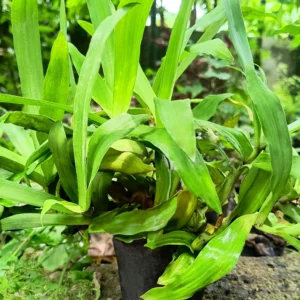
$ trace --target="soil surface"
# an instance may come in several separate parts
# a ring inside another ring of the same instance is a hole
[[[298,300],[300,297],[300,253],[293,253],[278,257],[241,257],[237,266],[233,269],[231,273],[222,279],[212,284],[205,289],[204,300],[250,300],[254,299],[259,300],[281,300],[285,299],[292,300]],[[101,287],[101,295],[100,299],[105,300],[121,300],[121,293],[119,283],[118,272],[116,264],[102,264],[90,267],[97,273],[97,279],[99,279]]]

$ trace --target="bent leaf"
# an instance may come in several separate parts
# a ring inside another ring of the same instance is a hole
[[[170,136],[165,129],[146,127],[148,126],[140,126],[130,134],[152,144],[156,148],[162,151],[174,165],[176,170],[189,190],[206,202],[206,204],[214,210],[219,213],[222,211],[220,202],[214,185],[206,165],[202,157],[198,151],[196,154],[196,159],[194,163],[183,150],[181,150]]]
[[[107,232],[112,234],[129,235],[134,235],[143,232],[157,231],[165,227],[167,223],[176,211],[177,203],[177,199],[173,199],[163,203],[160,205],[150,209],[144,210],[135,210],[128,212],[121,213],[114,216],[109,215],[109,219],[107,216],[95,218],[91,223],[89,229],[90,232]]]
[[[112,15],[113,16],[108,17],[100,24],[92,38],[87,55],[80,72],[79,80],[74,101],[74,153],[77,177],[78,179],[78,187],[79,203],[83,210],[87,210],[89,208],[89,204],[86,198],[87,194],[87,170],[86,159],[88,115],[90,107],[90,103],[93,90],[102,59],[105,43],[110,34],[118,22],[129,10],[134,5],[129,5],[122,8]]]
[[[155,100],[156,111],[156,115],[157,115],[169,134],[175,141],[182,150],[186,152],[190,159],[194,161],[196,156],[196,143],[195,132],[194,127],[193,116],[189,100],[168,101],[160,99]]]
[[[225,100],[234,95],[232,94],[221,94],[217,95],[209,95],[193,109],[193,114],[196,119],[203,120],[208,120],[216,113],[218,105]]]
[[[190,297],[197,291],[226,275],[236,264],[243,248],[246,239],[256,219],[257,215],[246,215],[237,219],[222,232],[210,241],[203,249],[189,268],[177,276],[168,284],[164,287],[155,288],[144,294],[141,298],[145,300],[162,300],[169,299],[176,300],[187,299]]]
[[[56,122],[52,127],[49,134],[49,147],[52,153],[53,159],[59,175],[59,179],[62,186],[64,190],[70,199],[74,202],[78,202],[78,196],[77,183],[76,172],[69,155],[69,151],[66,151],[68,142],[63,126],[61,122]]]
[[[5,218],[0,220],[0,231],[17,230],[46,226],[65,225],[71,226],[74,225],[88,225],[92,219],[82,216],[78,215],[52,214],[46,214],[43,218],[43,225],[41,222],[41,215],[38,213],[29,213],[25,214],[19,214]]]
[[[228,49],[223,41],[217,38],[212,40],[196,44],[190,47],[189,52],[192,53],[204,54],[213,56],[220,59],[232,61],[234,60],[232,55]]]
[[[182,231],[172,231],[172,232],[164,234],[158,234],[152,239],[148,239],[146,245],[145,243],[145,247],[147,247],[151,249],[155,249],[161,247],[169,245],[172,245],[185,246],[189,248],[192,253],[193,251],[192,246],[191,246],[196,237],[194,234],[188,232]]]
[[[113,171],[118,172],[129,175],[148,173],[154,170],[154,168],[150,165],[143,163],[141,159],[134,154],[129,152],[119,152],[117,151],[112,153],[108,153],[103,159],[100,166],[100,170],[103,171]]]

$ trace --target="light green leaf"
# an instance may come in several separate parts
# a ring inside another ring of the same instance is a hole
[[[193,114],[196,119],[203,120],[208,120],[216,113],[218,105],[225,100],[234,95],[232,94],[221,94],[217,95],[209,95],[193,109]]]
[[[161,285],[165,285],[170,283],[175,280],[173,279],[177,276],[185,272],[192,264],[195,260],[195,257],[190,253],[182,253],[176,260],[171,262],[167,267],[164,272],[162,276],[160,276],[157,283]]]
[[[259,77],[256,73],[250,48],[247,37],[240,6],[239,0],[225,0],[224,3],[229,25],[229,31],[235,48],[239,56],[241,64],[245,73],[247,82],[247,88],[255,110],[257,114],[263,130],[266,139],[269,146],[273,173],[272,172],[271,185],[273,196],[273,202],[276,201],[279,195],[284,188],[288,180],[292,163],[292,150],[291,143],[287,127],[285,116],[279,100],[276,95],[272,93]],[[272,203],[261,212],[261,218],[266,218],[269,210]],[[280,143],[277,142],[280,137]]]
[[[83,212],[79,205],[67,201],[63,201],[53,200],[49,199],[44,202],[41,213],[41,224],[43,220],[43,218],[47,212],[53,208],[55,211],[57,207],[61,206],[65,208],[71,212],[75,214],[79,214],[83,213]],[[55,209],[54,207],[55,205]]]
[[[18,104],[25,105],[36,106],[60,109],[70,113],[73,113],[73,107],[69,106],[70,105],[65,105],[48,101],[40,100],[36,100],[29,98],[20,97],[11,95],[4,94],[0,94],[0,103],[5,103]],[[98,124],[102,124],[107,120],[94,114],[88,113],[88,118]],[[18,112],[13,112],[16,113]]]
[[[170,191],[171,187],[171,170],[169,169],[169,165],[167,160],[166,157],[158,152],[156,152],[155,155],[156,180],[155,198],[154,202],[155,206],[156,206],[168,200],[169,198]]]
[[[279,30],[275,31],[275,34],[280,34],[284,33],[292,35],[299,35],[300,33],[300,25],[298,24],[289,24],[285,26]]]
[[[114,117],[126,112],[130,104],[136,80],[139,64],[141,43],[145,26],[153,0],[143,0],[130,11],[117,25],[114,31],[115,39],[114,76],[113,100],[112,115]],[[128,1],[124,2],[128,4]]]
[[[166,99],[171,100],[172,95],[174,86],[176,79],[177,68],[184,43],[185,30],[186,30],[190,15],[194,2],[193,0],[185,0],[181,2],[180,9],[175,22],[171,35],[167,51],[166,56],[163,61],[161,66],[157,73],[153,88],[158,98]]]
[[[146,115],[140,115],[134,116],[127,114],[123,114],[119,116],[108,121],[97,129],[91,138],[88,147],[87,170],[88,174],[87,175],[88,186],[90,186],[94,178],[98,171],[100,165],[104,156],[111,146],[118,140],[123,138],[127,135],[139,125],[147,121],[149,117]]]
[[[68,47],[68,43],[65,36],[63,32],[60,32],[58,36],[54,42],[51,52],[51,57],[50,61],[44,81],[43,86],[42,95],[42,99],[49,101],[63,104],[67,104],[68,93],[69,87],[69,62]],[[40,114],[47,116],[57,121],[62,121],[64,114],[64,110],[51,109],[42,107],[40,109]]]
[[[19,204],[20,203],[26,204],[38,207],[42,207],[45,201],[51,199],[59,201],[63,200],[45,192],[40,191],[26,186],[21,184],[2,179],[0,179],[0,198],[2,198]],[[63,207],[55,205],[55,210],[62,212],[70,212]]]
[[[253,150],[251,143],[243,132],[237,129],[230,128],[219,125],[208,121],[196,120],[196,124],[201,127],[205,128],[209,128],[213,130],[213,131],[217,131],[220,135],[220,136],[230,143],[238,153],[240,153],[244,160],[248,160],[247,159],[251,154]]]
[[[12,3],[12,13],[11,17],[12,21],[12,29],[14,40],[14,49],[16,54],[23,96],[35,99],[41,99],[42,94],[43,76],[43,69],[41,51],[38,15],[38,6],[36,0],[14,0]],[[27,107],[27,112],[37,113],[37,109]]]
[[[103,159],[100,166],[100,171],[111,171],[118,172],[129,175],[148,173],[154,170],[153,166],[143,163],[141,159],[133,153],[125,152],[114,151],[111,153],[107,153]]]
[[[128,139],[122,139],[117,141],[112,144],[111,148],[117,151],[124,152],[130,152],[135,154],[140,157],[144,157],[148,155],[146,147],[141,143]]]
[[[196,237],[194,234],[188,232],[182,231],[172,231],[172,232],[164,234],[159,234],[155,235],[155,237],[151,239],[148,238],[147,242],[144,247],[147,247],[151,249],[154,249],[165,246],[170,245],[186,246],[187,247],[193,252],[193,250],[191,246]]]
[[[253,163],[253,166],[267,171],[270,172],[272,171],[272,167],[269,153],[265,152],[262,152]],[[297,179],[300,179],[300,157],[298,156],[293,156],[292,159],[292,166],[291,170],[290,175],[291,176]]]
[[[299,130],[300,130],[300,119],[299,119],[294,122],[288,125],[289,133],[291,134]]]
[[[78,20],[77,22],[89,35],[94,36],[92,35],[96,32],[95,31],[93,24],[90,23],[86,21],[82,20]]]
[[[65,225],[71,226],[87,225],[90,223],[91,219],[80,215],[51,214],[46,214],[43,218],[43,225],[41,222],[41,217],[40,213],[29,213],[25,214],[19,214],[5,218],[0,220],[0,231],[17,230],[46,226]]]
[[[101,22],[103,21],[113,13],[115,12],[114,6],[111,0],[87,0],[88,9],[90,14],[94,30],[97,29]],[[107,39],[103,54],[103,59],[102,64],[105,77],[108,86],[112,91],[114,82],[114,57],[115,53],[114,46],[114,33],[113,31]]]
[[[26,158],[19,155],[5,148],[1,147],[0,148],[0,168],[11,172],[15,174],[21,173],[25,175],[25,170]],[[45,179],[43,175],[40,171],[35,171],[30,174],[29,175],[28,177],[32,180],[43,186],[45,185]]]
[[[145,300],[162,300],[169,299],[176,300],[187,299],[192,296],[195,292],[214,282],[230,272],[237,262],[243,248],[246,239],[256,219],[257,215],[246,215],[236,220],[225,230],[210,241],[203,249],[189,268],[177,276],[164,287],[155,288],[144,294],[141,298]]]
[[[194,126],[193,116],[189,100],[166,101],[161,99],[155,99],[156,113],[157,115],[169,134],[183,151],[189,156],[191,160],[195,161],[196,153],[196,142]]]
[[[64,190],[72,202],[78,202],[78,191],[76,173],[75,169],[73,165],[68,151],[66,151],[67,147],[68,147],[67,143],[68,143],[66,135],[63,126],[61,122],[56,122],[52,127],[49,133],[49,147],[52,153],[53,159],[59,175],[59,179],[62,186]]]
[[[92,93],[92,97],[102,108],[107,114],[109,116],[111,116],[111,112],[112,106],[113,96],[112,92],[106,83],[106,82],[98,73]],[[72,60],[76,70],[78,74],[80,74],[82,66],[84,62],[85,58],[77,49],[74,45],[70,44],[69,45],[69,49]]]
[[[176,210],[177,202],[176,198],[163,203],[160,205],[150,209],[144,210],[135,210],[128,212],[121,213],[114,216],[108,215],[99,216],[92,221],[89,228],[89,232],[107,232],[113,234],[130,235],[134,235],[143,232],[157,231],[165,227],[168,222],[175,212]]]
[[[222,40],[221,40],[217,38],[212,40],[196,44],[190,47],[189,50],[190,53],[204,54],[213,56],[220,59],[232,61],[234,60],[232,55]]]
[[[105,45],[107,39],[117,23],[130,9],[133,5],[129,5],[122,8],[111,16],[106,18],[97,29],[91,41],[87,55],[81,69],[76,94],[74,101],[74,151],[76,170],[78,180],[79,198],[79,204],[83,210],[87,210],[89,208],[89,204],[86,199],[87,193],[87,173],[86,156],[88,115],[90,107],[90,103],[93,90],[100,66]]]
[[[281,203],[277,203],[279,204],[277,205],[280,210],[281,211],[287,216],[294,220],[296,223],[300,223],[300,206],[297,206],[291,203],[285,204]]]
[[[206,165],[201,155],[197,151],[195,163],[192,161],[183,150],[181,150],[170,136],[165,129],[161,129],[144,126],[139,126],[135,131],[130,134],[150,143],[156,148],[160,149],[164,154],[174,165],[176,170],[189,190],[206,202],[207,205],[219,213],[222,211],[220,203],[213,183]]]
[[[30,136],[29,132],[20,127],[10,124],[0,123],[0,128],[5,132],[9,139],[16,149],[22,156],[26,158],[30,156],[34,151],[35,150],[32,138]]]

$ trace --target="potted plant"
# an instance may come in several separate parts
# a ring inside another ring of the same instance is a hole
[[[68,44],[64,0],[61,1],[61,30],[53,45],[50,62],[44,77],[38,26],[38,6],[36,0],[12,0],[12,24],[14,41],[23,97],[0,94],[0,102],[24,105],[22,111],[7,111],[1,118],[1,129],[10,139],[15,149],[0,146],[1,166],[0,192],[2,217],[0,223],[2,231],[53,225],[88,226],[89,232],[107,232],[114,235],[120,270],[123,299],[188,299],[206,286],[230,272],[237,262],[248,234],[253,226],[262,231],[279,235],[299,251],[299,208],[294,201],[299,194],[299,158],[293,152],[289,135],[299,129],[299,121],[287,126],[279,99],[267,87],[263,71],[255,68],[247,38],[239,0],[226,0],[200,19],[191,28],[187,27],[194,0],[183,0],[173,28],[166,55],[151,86],[139,64],[141,38],[153,0],[135,1],[120,1],[116,6],[109,0],[87,0],[92,23],[81,22],[82,26],[92,37],[89,49],[85,57],[72,44]],[[233,63],[233,56],[221,39],[213,38],[227,20],[230,36],[239,59],[243,74],[252,103],[251,108],[231,99],[231,94],[210,95],[202,101],[181,100],[171,101],[175,82],[199,54],[211,55]],[[254,130],[252,134],[209,121],[222,101],[247,108]],[[241,179],[240,191],[235,193],[236,208],[228,215],[224,214],[229,197]],[[199,28],[204,32],[197,44],[188,45],[192,32]],[[206,217],[208,212],[216,212],[217,221],[209,223]],[[91,106],[91,99],[102,107],[102,111],[95,111]],[[139,103],[138,107],[129,106],[133,95]],[[280,209],[286,219],[280,219],[273,211]],[[72,115],[70,124],[64,121],[65,114]],[[80,77],[76,84],[72,66]]]

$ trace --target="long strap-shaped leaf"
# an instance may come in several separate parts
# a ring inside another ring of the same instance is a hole
[[[154,90],[159,98],[171,100],[172,95],[174,86],[176,80],[176,76],[179,59],[181,54],[183,45],[185,32],[194,1],[195,0],[182,0],[180,10],[175,22],[172,32],[167,52],[163,62],[157,74],[154,84]]]
[[[46,214],[43,219],[41,223],[41,215],[37,213],[28,213],[26,214],[19,214],[5,218],[0,220],[0,231],[16,230],[46,226],[61,225],[69,225],[67,226],[76,225],[87,225],[90,223],[90,219],[86,217],[78,215],[53,214]]]
[[[106,18],[112,14],[115,10],[111,0],[87,0],[87,4],[94,29],[97,29],[101,22]],[[108,38],[105,47],[103,54],[103,63],[102,61],[103,70],[106,82],[108,86],[111,90],[113,89],[114,79],[114,58],[115,54],[114,43],[114,33],[112,32]]]
[[[59,201],[63,200],[59,198],[45,192],[40,191],[18,183],[9,181],[8,180],[0,179],[0,198],[6,199],[16,203],[21,203],[30,205],[38,207],[42,207],[45,201],[52,199]],[[57,211],[70,213],[71,212],[60,205],[56,205],[55,208]]]
[[[49,101],[63,104],[67,104],[67,100],[69,87],[69,62],[68,47],[68,43],[65,36],[63,32],[60,32],[58,36],[54,42],[51,53],[51,58],[44,81],[42,93],[42,99]],[[63,110],[51,109],[42,107],[40,110],[40,113],[49,117],[57,121],[61,121],[63,118],[64,112]]]
[[[92,38],[88,52],[80,73],[74,104],[74,151],[79,193],[79,203],[82,209],[84,210],[88,209],[86,201],[87,191],[87,179],[86,152],[88,116],[93,89],[98,73],[106,41],[115,26],[118,22],[130,9],[134,5],[130,5],[123,7],[111,16],[107,18],[100,24]]]
[[[116,116],[127,111],[131,101],[132,95],[136,80],[139,63],[141,42],[145,26],[153,0],[143,0],[140,4],[133,8],[118,24],[115,29],[115,73],[113,93],[114,96],[112,112],[112,116]]]
[[[136,130],[132,132],[132,135],[150,143],[156,148],[160,149],[174,165],[176,170],[183,181],[189,189],[192,192],[206,202],[206,204],[217,212],[222,213],[221,205],[216,190],[204,161],[199,152],[196,153],[196,159],[194,163],[188,156],[175,142],[165,129],[158,129],[145,126],[139,126]]]
[[[23,96],[35,99],[41,99],[43,80],[43,70],[41,52],[38,16],[38,11],[37,0],[14,0],[12,3],[12,26],[14,41],[14,49],[16,53],[22,91]],[[37,112],[38,109],[28,108],[30,112]]]
[[[258,116],[266,139],[270,149],[270,153],[273,172],[271,180],[271,186],[273,194],[273,201],[276,201],[280,193],[285,186],[290,173],[292,162],[292,148],[288,130],[284,113],[279,100],[276,95],[272,93],[269,89],[256,73],[251,52],[248,41],[244,24],[239,0],[225,0],[224,3],[228,21],[230,34],[235,48],[239,56],[241,64],[246,75],[247,85],[248,91],[252,101],[255,110]],[[264,212],[265,218],[269,212]]]
[[[155,288],[149,291],[140,298],[145,300],[163,300],[167,299],[178,300],[188,299],[197,291],[227,274],[236,264],[243,248],[246,239],[254,223],[257,216],[255,215],[245,215],[235,221],[224,231],[213,239],[205,246],[191,266],[180,274],[173,274],[172,278],[168,280],[168,283],[165,287]]]

